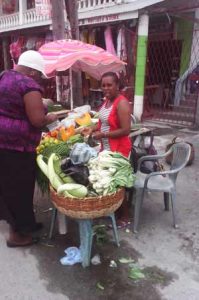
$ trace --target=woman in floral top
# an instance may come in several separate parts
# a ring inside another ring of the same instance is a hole
[[[58,119],[53,113],[46,115],[42,101],[42,90],[38,82],[44,70],[44,62],[42,56],[36,51],[29,50],[23,53],[20,57],[15,70],[4,71],[0,76],[0,219],[6,220],[10,226],[9,237],[7,241],[7,246],[12,247],[31,245],[34,241],[32,238],[32,232],[40,228],[36,222],[33,209],[33,198],[35,179],[35,150],[40,140],[42,127]]]

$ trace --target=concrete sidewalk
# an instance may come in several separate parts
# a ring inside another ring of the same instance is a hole
[[[0,278],[0,300],[43,300],[47,299],[60,300],[92,300],[96,299],[119,300],[199,300],[199,294],[199,215],[198,203],[199,183],[199,132],[152,123],[146,123],[146,126],[158,127],[157,133],[162,135],[155,135],[155,144],[159,152],[164,152],[165,146],[176,135],[194,144],[195,150],[195,160],[193,165],[184,169],[179,175],[177,183],[177,198],[179,225],[179,229],[173,229],[171,212],[164,212],[163,196],[157,193],[148,195],[144,202],[138,235],[120,229],[121,248],[117,248],[111,241],[102,246],[93,245],[93,255],[99,253],[102,260],[102,264],[84,269],[79,265],[69,267],[60,265],[59,259],[64,255],[64,249],[70,246],[79,246],[77,224],[71,221],[69,225],[69,233],[65,236],[56,235],[50,244],[44,239],[49,227],[51,212],[47,210],[51,205],[47,198],[36,193],[35,200],[38,218],[46,224],[45,228],[42,233],[43,238],[40,244],[29,248],[19,249],[8,249],[5,243],[8,227],[4,222],[0,222],[0,263],[1,267]],[[129,278],[129,265],[118,262],[120,257],[133,258],[137,266],[146,274],[145,279],[135,281]],[[110,260],[114,260],[117,264],[116,268],[109,267]],[[99,282],[103,289],[99,288]]]
[[[127,240],[143,257],[138,261],[146,266],[156,266],[162,270],[173,273],[174,276],[172,281],[167,287],[159,288],[162,296],[161,299],[176,300],[194,300],[199,299],[199,269],[198,265],[199,257],[199,225],[198,221],[199,217],[198,201],[199,189],[199,132],[181,128],[175,128],[163,125],[149,123],[149,125],[159,127],[159,132],[163,132],[166,134],[159,136],[155,136],[155,144],[159,152],[164,152],[166,145],[176,136],[185,141],[191,142],[194,146],[195,150],[195,159],[193,165],[185,168],[178,176],[177,185],[177,203],[178,209],[179,229],[176,230],[172,228],[172,219],[171,212],[165,212],[163,209],[162,195],[156,194],[149,194],[144,204],[142,217],[138,235]]]

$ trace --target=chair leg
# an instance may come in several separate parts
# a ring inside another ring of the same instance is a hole
[[[173,220],[173,224],[174,228],[178,228],[178,227],[176,219],[176,192],[175,190],[171,192],[171,198],[172,210]]]
[[[143,189],[136,189],[135,198],[135,202],[134,215],[133,232],[136,233],[138,232],[138,228],[140,213],[144,197],[145,190]]]
[[[131,203],[132,205],[133,197],[134,189],[132,188],[130,188],[126,193],[128,203]]]
[[[112,224],[113,230],[115,241],[118,247],[120,246],[118,234],[116,222],[115,218],[115,214],[113,213],[109,215],[112,220]]]
[[[52,212],[51,221],[50,228],[48,236],[49,239],[52,239],[53,232],[55,225],[55,223],[57,215],[57,209],[55,208],[53,208]]]
[[[80,240],[80,247],[82,258],[82,266],[85,267],[86,267],[90,265],[91,254],[93,237],[92,220],[78,220],[79,224]]]
[[[165,211],[169,211],[169,206],[170,194],[166,192],[164,192],[164,201]]]

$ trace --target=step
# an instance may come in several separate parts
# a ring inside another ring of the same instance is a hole
[[[185,112],[173,111],[163,111],[159,114],[167,116],[169,116],[167,115],[172,116],[177,118],[179,117],[194,118],[194,114],[189,112]]]
[[[163,118],[156,116],[158,117],[155,117],[151,118],[155,121],[162,122],[160,123],[165,123],[175,125],[188,127],[193,126],[193,124],[194,122],[185,121],[183,120],[184,121],[180,120],[174,120]]]
[[[171,111],[178,112],[183,112],[193,114],[195,114],[195,107],[190,107],[181,105],[177,106],[173,105],[169,105],[169,109],[170,107]]]
[[[180,101],[180,105],[178,106],[191,107],[195,107],[197,102],[196,100],[189,100],[185,99],[187,100],[182,100]]]
[[[195,102],[198,98],[199,96],[198,92],[197,94],[185,94],[184,97],[185,99],[190,100],[195,100]]]
[[[182,121],[187,122],[191,122],[193,124],[195,120],[195,118],[194,114],[187,113],[175,112],[169,111],[171,112],[165,112],[159,113],[153,117],[157,118],[156,117],[167,120],[172,120],[172,122],[173,122],[180,123],[178,122],[182,123]]]
[[[176,124],[181,125],[190,126],[194,124],[194,118],[182,117],[176,117],[175,115],[171,115],[167,114],[168,115],[162,114],[157,115],[159,114],[153,116],[154,121],[155,120],[158,120],[163,122]]]

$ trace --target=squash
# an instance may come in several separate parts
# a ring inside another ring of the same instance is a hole
[[[91,124],[92,123],[90,114],[89,113],[85,113],[80,117],[75,119],[75,122],[80,126],[87,126]]]
[[[71,125],[71,126],[67,128],[61,127],[59,131],[59,138],[63,141],[65,142],[66,141],[72,136],[75,135],[75,129],[73,125]]]

